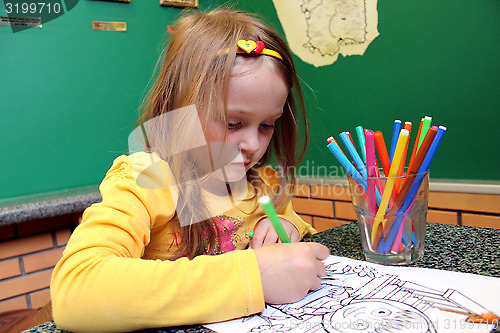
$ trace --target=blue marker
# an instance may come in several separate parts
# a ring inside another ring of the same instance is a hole
[[[346,132],[343,132],[339,135],[350,154],[353,159],[354,162],[362,176],[366,178],[367,176],[367,171],[365,166]]]
[[[361,159],[347,133],[348,132],[343,132],[339,135],[350,154],[359,171],[363,176],[363,177],[367,178],[367,170],[365,165]],[[380,202],[382,197],[377,187],[376,189],[376,195],[377,205],[380,205]]]
[[[390,156],[390,162],[392,163],[393,158],[395,150],[399,136],[401,128],[401,120],[395,120],[394,123],[392,139],[391,143]]]
[[[364,179],[361,175],[353,165],[343,153],[334,141],[330,142],[327,146],[329,149],[341,164],[365,192],[367,191],[367,182],[365,177]],[[376,190],[376,197],[377,205],[380,205],[381,197],[380,193]]]
[[[383,253],[387,253],[390,251],[390,247],[393,243],[400,225],[404,217],[404,214],[410,206],[414,200],[420,186],[425,176],[425,174],[429,169],[431,163],[435,155],[440,144],[447,129],[443,126],[439,126],[438,131],[420,167],[413,183],[402,205],[396,214],[398,216],[390,231],[385,244],[389,246],[385,246]]]
[[[363,190],[366,190],[367,186],[366,185],[366,181],[365,181],[357,170],[342,152],[339,147],[334,143],[336,142],[332,142],[327,145],[327,146],[341,164],[347,171],[352,177],[359,178],[362,183],[364,182],[364,185],[360,184],[362,186]]]
[[[435,155],[445,133],[447,129],[443,126],[439,126],[438,131],[430,147],[428,152],[423,161],[418,171],[418,173],[399,211],[401,213],[405,212],[409,207],[413,201],[416,195],[426,173],[429,169],[431,163]]]

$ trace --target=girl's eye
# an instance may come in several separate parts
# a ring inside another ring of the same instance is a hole
[[[240,122],[228,122],[227,124],[227,128],[230,129],[236,129],[240,127],[242,123]]]
[[[274,124],[267,124],[263,123],[262,125],[261,123],[261,127],[265,130],[275,129],[274,128]]]

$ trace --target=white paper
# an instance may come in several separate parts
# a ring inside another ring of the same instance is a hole
[[[206,325],[210,329],[220,333],[250,332],[254,333],[287,332],[327,333],[336,332],[489,332],[499,324],[473,323],[467,321],[468,314],[477,314],[492,313],[498,317],[500,313],[500,278],[496,278],[471,274],[422,268],[384,266],[341,257],[331,256],[324,261],[327,271],[326,276],[336,279],[324,281],[317,291],[311,292],[302,300],[293,304],[275,305],[267,305],[264,311],[257,315],[221,323]]]

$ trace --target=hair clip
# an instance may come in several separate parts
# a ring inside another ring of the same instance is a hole
[[[265,48],[265,44],[261,41],[245,40],[239,40],[237,43],[238,49],[237,53],[256,54],[262,54],[270,56],[272,56],[281,60],[283,60],[280,54],[276,51]]]

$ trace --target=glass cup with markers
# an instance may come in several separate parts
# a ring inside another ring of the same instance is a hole
[[[348,177],[349,186],[353,207],[358,219],[364,255],[367,261],[389,265],[407,265],[421,259],[424,254],[424,247],[428,206],[429,182],[429,171],[423,173],[391,177]],[[392,187],[390,198],[385,206],[381,198],[385,190]]]

